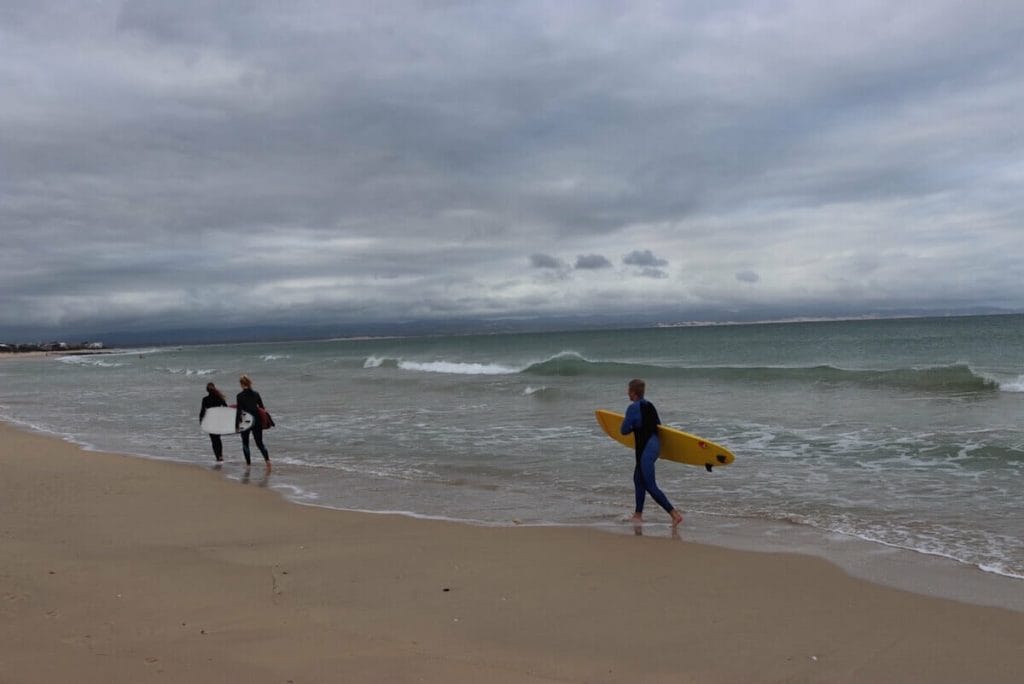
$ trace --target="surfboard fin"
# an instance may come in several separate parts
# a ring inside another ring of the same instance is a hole
[[[709,473],[713,471],[713,465],[710,463],[705,463],[705,467],[707,471]]]

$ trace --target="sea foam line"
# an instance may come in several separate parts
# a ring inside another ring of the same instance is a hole
[[[57,359],[59,362],[72,365],[85,366],[90,366],[106,368],[113,368],[122,367],[128,364],[104,360],[101,355],[96,355],[76,355],[64,356]]]
[[[539,362],[532,362],[519,366],[515,366],[499,363],[466,362],[445,360],[425,361],[416,361],[374,356],[370,356],[365,359],[363,367],[369,369],[384,367],[393,367],[409,371],[444,374],[471,375],[514,375],[537,368],[541,368],[546,364],[562,361],[569,361],[587,364],[592,362],[574,351],[563,351]]]
[[[836,534],[889,548],[948,560],[968,567],[972,567],[984,572],[1017,580],[1024,580],[1024,576],[1008,568],[997,560],[968,559],[960,550],[946,548],[934,548],[920,540],[916,541],[907,539],[898,541],[884,538],[876,533],[852,529],[846,526],[823,523],[806,516],[783,516],[775,519],[779,522],[786,522],[807,527],[831,534]]]
[[[519,370],[498,364],[469,363],[451,362],[446,361],[428,362],[399,361],[397,365],[399,369],[424,372],[448,374],[469,375],[501,375],[516,374]]]

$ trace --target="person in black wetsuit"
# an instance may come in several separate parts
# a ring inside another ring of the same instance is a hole
[[[635,438],[636,462],[634,473],[634,482],[636,507],[632,520],[637,523],[641,522],[646,494],[650,493],[653,499],[671,516],[673,528],[683,522],[683,516],[670,502],[658,486],[655,477],[655,463],[660,454],[660,441],[658,435],[659,416],[653,404],[645,399],[645,381],[633,378],[628,385],[627,392],[631,403],[626,412],[620,431],[624,435],[633,433]]]
[[[268,471],[271,467],[269,453],[263,442],[262,436],[263,430],[259,408],[265,408],[260,394],[252,389],[252,381],[248,376],[243,374],[240,378],[240,384],[243,390],[236,396],[236,431],[240,428],[243,410],[253,416],[253,422],[251,427],[241,433],[243,448],[243,454],[247,465],[251,464],[250,456],[249,437],[251,432],[256,446],[263,456]]]
[[[208,408],[223,406],[228,406],[224,396],[215,385],[212,381],[206,385],[207,394],[202,400],[201,410],[199,414],[199,419],[201,423]],[[210,434],[211,445],[217,462],[223,461],[223,448],[221,436],[216,434]]]

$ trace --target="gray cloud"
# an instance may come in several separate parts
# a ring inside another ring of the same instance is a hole
[[[755,272],[750,270],[746,270],[735,273],[735,277],[737,281],[747,283],[757,283],[760,279],[759,275]]]
[[[660,267],[668,265],[668,260],[655,257],[651,250],[636,250],[623,257],[623,263],[627,265],[636,266],[647,266]]]
[[[564,265],[560,260],[552,256],[538,253],[530,256],[530,263],[533,268],[548,269],[561,269]]]
[[[305,1],[230,3],[144,1],[77,3],[8,0],[0,12],[0,154],[5,163],[0,194],[0,332],[24,326],[98,329],[124,320],[202,326],[242,320],[344,319],[565,314],[587,311],[605,286],[552,255],[627,254],[617,295],[623,309],[654,301],[679,311],[760,312],[1020,309],[1024,300],[1024,266],[1018,255],[1024,206],[1021,196],[1024,7],[1012,2],[836,5],[798,1],[778,8],[746,0],[711,4],[394,3],[363,8]],[[225,311],[222,301],[257,300],[244,316]]]
[[[598,254],[590,254],[588,255],[579,255],[576,260],[573,268],[581,270],[595,270],[599,269],[610,268],[612,265],[606,257]]]
[[[643,277],[654,279],[665,279],[669,277],[665,271],[655,268],[648,267],[640,270],[637,274]]]

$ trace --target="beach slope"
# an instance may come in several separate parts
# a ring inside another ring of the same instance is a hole
[[[1017,682],[1024,657],[1024,613],[921,596],[856,580],[822,560],[794,555],[740,552],[671,540],[663,530],[642,537],[563,528],[489,528],[297,506],[268,489],[260,466],[244,484],[203,468],[81,450],[65,442],[0,425],[0,681],[7,682],[456,682]]]

